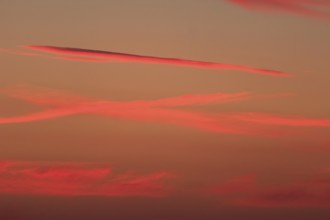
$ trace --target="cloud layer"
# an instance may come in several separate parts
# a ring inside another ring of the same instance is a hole
[[[41,89],[22,86],[24,87],[17,87],[0,89],[2,92],[14,97],[28,101],[49,108],[45,110],[35,113],[19,116],[0,118],[0,124],[19,123],[58,118],[66,116],[81,114],[91,114],[128,120],[132,120],[144,122],[155,122],[165,124],[170,124],[190,127],[212,132],[232,134],[258,135],[277,136],[286,133],[278,130],[274,131],[256,127],[254,123],[238,120],[234,117],[225,113],[207,113],[195,112],[179,109],[177,107],[189,105],[202,105],[210,103],[218,103],[234,101],[241,101],[255,97],[248,93],[243,93],[225,94],[221,93],[215,94],[193,94],[155,100],[146,100],[122,102],[118,102],[79,97],[71,94],[67,94],[53,90]]]
[[[293,126],[300,127],[298,126],[311,127],[330,127],[330,119],[319,119],[307,118],[296,116],[290,116],[274,114],[258,113],[235,113],[230,116],[239,120],[245,121],[262,124],[276,125]]]
[[[286,12],[294,14],[322,19],[330,19],[330,0],[226,0],[232,3],[239,5],[247,9],[259,10],[268,11],[273,11]],[[329,11],[321,11],[326,8]]]
[[[173,188],[167,185],[163,182],[169,179],[174,175],[168,172],[157,172],[145,175],[137,175],[130,172],[116,175],[112,174],[112,170],[108,164],[76,163],[70,163],[32,162],[10,161],[0,161],[0,194],[46,195],[61,196],[140,196],[155,197],[166,196]]]
[[[304,180],[293,181],[285,184],[274,186],[264,186],[259,183],[256,175],[246,175],[244,176],[236,177],[225,182],[212,187],[208,190],[209,194],[219,197],[219,196],[224,198],[227,204],[238,206],[248,206],[268,208],[277,207],[330,207],[330,177],[328,176]]]
[[[70,60],[75,60],[89,62],[109,62],[113,61],[128,62],[147,63],[152,64],[160,64],[180,66],[184,66],[196,68],[213,69],[223,69],[244,71],[254,73],[270,75],[279,76],[287,76],[288,74],[283,72],[252,67],[233,64],[229,64],[213,62],[209,62],[192,60],[181,59],[175,58],[169,58],[150,56],[139,55],[96,50],[85,49],[65,47],[49,46],[41,46],[31,45],[29,46],[25,46],[25,48],[37,51],[45,52],[57,55],[60,55],[59,59]]]
[[[317,178],[315,179],[298,181],[290,183],[286,186],[278,187],[274,187],[263,189],[256,191],[251,195],[234,200],[232,203],[236,205],[248,206],[265,207],[330,207],[330,178]]]
[[[266,96],[258,96],[247,93],[240,93],[226,94],[222,93],[210,94],[192,94],[154,100],[143,100],[122,102],[105,100],[101,100],[85,97],[81,97],[65,92],[41,88],[37,88],[26,86],[0,88],[0,92],[47,108],[46,110],[20,116],[6,117],[0,118],[0,124],[20,123],[52,119],[68,116],[83,114],[90,114],[108,117],[145,122],[152,122],[177,125],[200,129],[205,131],[231,134],[260,135],[273,136],[298,134],[297,131],[293,131],[282,129],[270,129],[264,126],[273,125],[291,127],[299,127],[303,126],[310,127],[330,127],[330,119],[316,119],[282,115],[253,112],[228,112],[210,113],[196,112],[180,109],[178,107],[193,105],[205,105],[211,103],[223,103],[235,101],[241,101],[253,98],[261,98],[274,97],[274,95]]]

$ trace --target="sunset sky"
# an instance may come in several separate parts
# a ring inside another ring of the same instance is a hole
[[[330,211],[330,0],[179,0],[173,1],[151,0],[88,0],[84,1],[62,0],[2,0],[0,5],[0,25],[1,29],[0,60],[0,220],[60,220],[72,219],[87,220],[102,219],[129,220],[133,219],[160,220],[329,220]]]

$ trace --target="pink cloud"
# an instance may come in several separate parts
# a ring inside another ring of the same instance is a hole
[[[267,98],[267,95],[259,96],[253,96],[248,93],[243,93],[225,94],[221,93],[213,94],[193,94],[154,100],[146,100],[119,102],[95,99],[86,97],[81,97],[65,92],[55,90],[36,88],[25,86],[19,86],[0,89],[1,92],[13,97],[25,100],[49,108],[35,113],[19,116],[0,118],[0,124],[29,122],[41,120],[51,119],[80,114],[92,114],[109,117],[146,122],[153,122],[185,126],[207,131],[231,134],[260,135],[273,136],[294,134],[295,132],[276,129],[278,130],[271,131],[259,126],[266,125],[297,126],[314,126],[323,127],[330,126],[330,119],[313,119],[294,116],[290,116],[260,113],[202,113],[176,109],[176,107],[191,105],[203,105],[211,103],[222,103],[234,101],[240,101],[255,98]],[[286,96],[284,93],[279,95],[269,95],[269,97]]]
[[[255,123],[266,124],[274,125],[295,126],[304,126],[309,127],[307,126],[324,127],[329,127],[330,125],[330,119],[314,119],[295,116],[286,116],[273,114],[257,113],[235,113],[231,116],[236,119]]]
[[[70,92],[47,88],[37,87],[26,85],[22,85],[12,86],[0,88],[0,93],[4,94],[10,97],[16,98],[22,100],[39,105],[44,106],[50,107],[69,106],[73,106],[78,104],[87,103],[92,103],[98,101],[103,101],[90,98],[78,96]]]
[[[59,56],[57,57],[49,57],[52,58],[62,60],[70,61],[74,61],[89,62],[112,62],[106,59],[102,59],[89,57],[77,57],[71,56],[73,57],[67,56]]]
[[[232,134],[259,135],[275,136],[284,134],[286,132],[278,131],[271,131],[259,128],[232,118],[223,113],[215,114],[192,112],[185,110],[172,109],[168,107],[175,107],[189,105],[197,105],[206,104],[214,102],[223,102],[245,100],[253,97],[247,93],[225,94],[194,94],[155,100],[149,100],[121,102],[117,102],[101,100],[96,100],[89,98],[79,97],[69,94],[62,93],[51,90],[48,92],[44,89],[33,91],[33,88],[17,87],[16,88],[2,89],[1,91],[15,97],[43,106],[50,107],[49,109],[39,112],[21,116],[17,116],[4,118],[0,118],[0,124],[11,123],[19,123],[50,119],[79,114],[94,114],[109,117],[146,122],[154,122],[184,126],[212,132]]]
[[[2,52],[16,55],[29,56],[40,56],[40,54],[28,52],[20,50],[10,49],[4,48],[0,48],[0,52]]]
[[[38,46],[32,45],[30,46],[26,46],[27,49],[30,49],[43,52],[47,52],[53,54],[61,55],[63,59],[70,59],[97,62],[114,61],[129,62],[133,62],[155,64],[160,64],[181,66],[185,66],[197,68],[214,69],[224,69],[244,71],[254,73],[270,75],[279,76],[287,76],[288,74],[283,72],[263,69],[245,66],[233,64],[227,64],[223,63],[211,62],[189,60],[174,58],[169,58],[149,56],[130,54],[105,51],[94,50],[74,48],[65,47],[47,46]],[[82,56],[88,58],[77,58],[77,56]]]
[[[236,4],[248,9],[263,10],[270,10],[275,11],[286,12],[299,15],[313,17],[323,19],[330,19],[330,11],[322,11],[322,9],[330,9],[330,0],[226,0],[234,4]]]
[[[245,92],[228,94],[226,93],[204,94],[191,94],[174,97],[167,98],[163,98],[156,100],[142,100],[136,101],[118,102],[110,101],[78,96],[74,94],[64,91],[53,90],[48,88],[38,88],[25,85],[16,86],[4,88],[0,88],[0,92],[9,96],[27,101],[33,103],[44,106],[50,106],[54,107],[59,106],[74,106],[80,104],[91,104],[91,103],[103,105],[108,104],[116,106],[139,107],[169,107],[178,106],[199,105],[203,105],[211,103],[218,103],[238,101],[247,100],[253,98],[252,94]],[[280,94],[279,96],[284,96]]]
[[[0,194],[18,194],[41,195],[68,196],[143,196],[154,197],[165,196],[172,191],[172,187],[166,185],[164,181],[174,177],[170,172],[157,172],[145,175],[138,175],[130,173],[115,175],[112,174],[112,170],[108,164],[76,163],[72,163],[30,162],[18,162],[12,161],[10,162],[0,162],[0,164],[6,164],[0,173]]]

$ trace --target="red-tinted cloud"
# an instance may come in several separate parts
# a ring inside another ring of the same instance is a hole
[[[67,91],[56,90],[54,89],[37,87],[26,85],[19,85],[17,86],[13,86],[2,88],[0,88],[0,92],[8,96],[26,101],[43,106],[52,107],[74,106],[74,105],[86,103],[92,103],[98,101],[103,101],[90,98],[78,96]]]
[[[29,56],[40,56],[40,54],[28,52],[20,50],[11,49],[5,48],[0,48],[0,52],[2,52],[16,55]]]
[[[179,106],[198,105],[202,105],[212,103],[217,103],[237,101],[245,100],[253,98],[252,94],[245,92],[228,94],[226,93],[204,94],[191,94],[174,97],[158,99],[159,100],[145,100],[121,102],[117,102],[105,100],[100,100],[92,98],[83,97],[72,94],[72,93],[49,89],[50,88],[39,88],[23,85],[19,85],[21,86],[16,86],[4,88],[0,88],[0,92],[12,97],[24,100],[33,103],[44,106],[56,107],[63,106],[75,106],[79,104],[95,104],[104,105],[108,104],[113,106],[134,107],[170,107]]]
[[[330,0],[227,0],[230,2],[241,6],[248,9],[275,11],[286,12],[299,15],[312,17],[324,19],[330,19],[330,11],[321,11],[324,9],[330,9]]]
[[[100,63],[107,62],[112,62],[106,59],[101,59],[89,57],[77,57],[71,56],[73,57],[67,56],[60,56],[58,57],[49,57],[52,58],[62,60],[73,61],[90,62],[102,62]]]
[[[74,163],[27,162],[16,162],[14,161],[8,162],[3,161],[0,164],[5,164],[0,171],[0,194],[18,194],[41,195],[72,196],[144,196],[153,197],[166,196],[173,188],[166,185],[164,181],[174,176],[167,172],[160,172],[144,175],[138,175],[130,173],[121,174],[117,175],[113,175],[110,167],[106,164]]]
[[[326,178],[319,178],[310,180],[300,181],[294,182],[282,187],[275,187],[263,189],[254,192],[253,195],[248,196],[238,199],[234,200],[232,203],[236,205],[248,206],[267,207],[330,207],[330,177]]]
[[[12,96],[26,100],[30,102],[51,107],[50,109],[35,113],[21,116],[10,117],[4,118],[0,118],[0,123],[19,123],[50,119],[79,114],[94,114],[109,117],[146,122],[155,122],[185,126],[213,132],[233,134],[262,135],[280,135],[286,132],[278,131],[271,131],[259,128],[243,121],[243,122],[232,117],[228,117],[225,113],[214,114],[206,113],[191,112],[186,110],[170,109],[169,107],[174,107],[188,105],[198,105],[216,102],[223,102],[243,100],[253,97],[249,93],[226,94],[211,94],[187,95],[170,98],[166,98],[157,100],[141,101],[118,102],[99,100],[95,100],[88,98],[78,97],[73,95],[62,93],[51,90],[48,93],[47,90],[40,90],[34,91],[30,88],[19,87],[12,89],[2,89],[2,91]]]
[[[257,181],[256,175],[246,175],[237,177],[211,187],[207,191],[209,195],[220,197],[228,204],[238,206],[270,207],[330,207],[330,177],[328,176],[305,180],[301,180],[275,186],[265,186]]]
[[[201,129],[206,131],[233,134],[266,135],[279,135],[292,132],[280,131],[271,131],[263,129],[261,125],[304,126],[316,126],[321,127],[330,126],[330,120],[326,119],[312,119],[293,116],[288,116],[259,113],[230,113],[222,112],[217,114],[192,112],[186,110],[172,109],[176,107],[190,105],[202,105],[217,102],[225,102],[245,100],[254,97],[248,93],[224,94],[220,93],[216,94],[193,94],[155,100],[147,100],[119,102],[100,100],[78,96],[64,92],[47,89],[42,89],[24,86],[6,88],[0,89],[1,92],[13,97],[19,98],[42,106],[50,107],[49,109],[39,112],[21,116],[0,118],[0,124],[11,123],[19,123],[50,119],[79,114],[92,114],[129,120],[133,120],[145,122],[154,122],[178,125]],[[265,98],[266,96],[258,96]]]
[[[240,193],[244,193],[248,192],[253,191],[255,190],[257,186],[256,181],[256,175],[254,174],[251,174],[247,175],[236,177],[227,181],[223,183],[217,184],[217,185],[210,188],[209,191],[212,195],[222,195]]]
[[[295,126],[304,126],[309,127],[307,126],[324,127],[329,127],[330,125],[330,119],[314,119],[295,116],[286,116],[273,114],[257,113],[235,113],[231,116],[236,119],[255,123],[266,124],[274,125]]]
[[[229,64],[212,62],[199,61],[189,60],[174,58],[168,58],[149,56],[138,55],[105,51],[94,50],[74,48],[63,47],[47,46],[32,46],[26,46],[26,48],[39,51],[46,52],[54,54],[58,54],[65,57],[62,59],[69,59],[71,58],[67,56],[75,56],[70,59],[80,60],[78,59],[85,59],[82,61],[88,61],[88,59],[82,58],[76,58],[77,56],[81,56],[94,59],[91,62],[103,62],[106,60],[110,61],[133,62],[143,63],[158,64],[174,65],[179,66],[185,66],[197,68],[214,69],[223,69],[236,70],[268,75],[281,76],[287,76],[288,74],[283,72],[263,69],[233,64]]]

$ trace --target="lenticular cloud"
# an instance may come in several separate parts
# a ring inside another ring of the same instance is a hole
[[[330,9],[330,0],[227,0],[235,4],[237,4],[245,8],[249,9],[273,11],[281,11],[299,15],[317,18],[324,19],[330,19],[330,11],[322,11],[322,9]]]
[[[169,58],[150,56],[139,55],[96,50],[85,49],[65,47],[47,46],[36,46],[32,45],[30,46],[26,46],[26,48],[39,51],[46,52],[53,54],[60,55],[60,59],[69,60],[74,60],[88,62],[108,62],[112,61],[133,62],[141,63],[158,64],[172,65],[179,66],[186,66],[195,68],[214,69],[224,69],[244,71],[248,72],[268,75],[281,76],[287,76],[288,74],[283,72],[252,67],[233,64],[229,64],[214,62],[199,61],[174,58]],[[78,57],[80,56],[84,58]]]

